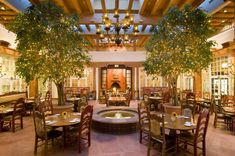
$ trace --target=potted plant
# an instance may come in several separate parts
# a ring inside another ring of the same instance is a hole
[[[146,46],[147,52],[147,58],[144,63],[144,67],[147,74],[155,75],[159,75],[163,77],[168,83],[172,90],[172,95],[173,105],[177,105],[177,81],[178,77],[181,73],[194,72],[198,72],[202,69],[208,67],[208,66],[212,60],[212,52],[209,50],[214,43],[215,42],[207,40],[213,31],[209,23],[209,17],[202,10],[198,9],[193,9],[190,5],[186,5],[182,11],[175,7],[171,8],[165,16],[160,20],[155,29],[154,34],[149,41]]]
[[[66,15],[63,10],[51,2],[43,2],[37,5],[33,5],[27,8],[24,13],[19,14],[13,22],[9,26],[9,30],[13,31],[17,36],[16,40],[17,44],[17,50],[21,53],[16,63],[16,73],[23,78],[24,78],[27,83],[36,78],[42,78],[44,81],[49,80],[54,82],[57,87],[58,93],[58,105],[64,105],[64,94],[63,90],[65,77],[76,76],[81,77],[85,66],[90,61],[86,48],[87,44],[80,34],[78,20],[78,15]]]

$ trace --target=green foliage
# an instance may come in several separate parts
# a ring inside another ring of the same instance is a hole
[[[79,33],[78,16],[74,15],[68,15],[64,13],[62,9],[52,3],[48,2],[44,2],[38,5],[33,5],[27,8],[24,13],[18,15],[9,27],[9,31],[10,30],[17,34],[17,43],[18,41],[17,49],[20,53],[20,57],[18,59],[16,63],[16,71],[18,75],[22,77],[28,82],[29,82],[35,78],[42,78],[45,82],[47,79],[51,80],[57,84],[63,84],[65,78],[71,76],[77,76],[81,77],[85,66],[90,61],[86,48],[87,44],[84,40]]]
[[[147,73],[147,74],[158,75],[162,76],[171,84],[175,83],[179,75],[179,74],[187,72],[195,72],[207,67],[212,60],[212,53],[210,50],[211,46],[214,44],[213,41],[209,41],[207,40],[210,35],[213,31],[209,24],[209,18],[202,10],[198,9],[193,10],[188,4],[182,11],[175,7],[170,9],[168,12],[158,23],[154,34],[146,46],[147,52],[147,58],[144,63],[144,67]]]

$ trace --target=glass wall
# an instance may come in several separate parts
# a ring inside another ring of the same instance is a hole
[[[15,74],[15,64],[16,58],[12,56],[8,55],[1,54],[0,57],[0,95],[1,95],[13,92],[25,92],[26,90],[26,83],[20,78]]]

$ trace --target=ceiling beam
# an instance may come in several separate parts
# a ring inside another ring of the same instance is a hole
[[[89,24],[87,24],[85,25],[88,31],[91,31],[91,29]]]
[[[147,26],[145,23],[143,26],[142,24],[142,28],[141,31],[144,32]]]
[[[81,10],[78,0],[71,0],[71,1],[73,4],[75,8],[77,13],[80,14],[81,14],[82,11]]]
[[[149,28],[149,32],[153,32],[156,26],[157,25],[151,25],[150,30]]]
[[[178,4],[180,0],[170,0],[169,3],[168,2],[165,8],[166,9],[164,9],[162,14],[165,15],[168,11],[170,8],[176,6],[174,7],[178,6]]]
[[[65,12],[66,13],[70,13],[70,11],[65,3],[65,1],[61,0],[52,0],[56,5],[57,3],[59,7],[60,5],[61,9],[62,7]]]
[[[9,0],[0,0],[0,2],[1,2],[11,9],[18,13],[22,12],[21,11],[21,10],[18,9],[13,5],[9,2],[7,1]]]
[[[216,9],[209,13],[209,15],[212,15],[218,12],[224,8],[228,5],[234,2],[229,1],[226,1],[218,7]]]
[[[103,13],[107,13],[106,4],[105,5],[105,0],[101,0],[101,4],[103,12]]]
[[[133,0],[129,0],[128,2],[128,6],[127,11],[130,12],[132,8],[133,4]]]
[[[151,15],[158,15],[162,16],[162,13],[164,9],[166,9],[165,5],[166,7],[170,2],[170,0],[163,0],[165,1],[161,0],[160,1],[156,1],[153,8],[151,12]]]
[[[118,10],[119,8],[119,0],[115,0],[115,10]]]
[[[94,9],[92,5],[91,0],[85,0],[87,5],[90,12],[90,14],[94,14]]]
[[[140,3],[140,8],[139,13],[140,15],[144,15],[145,9],[147,5],[148,1],[149,0],[143,0],[141,4]]]
[[[92,21],[97,24],[102,24],[102,18],[103,14],[99,13],[96,13],[98,14],[83,16],[85,15],[81,15],[80,20],[79,18],[79,23],[82,24],[88,24]],[[159,19],[160,18],[156,16],[148,17],[142,16],[138,14],[135,14],[134,17],[134,22],[135,24],[142,23],[143,20],[144,22],[144,24],[151,25],[152,25],[156,24]],[[113,19],[113,14],[109,14],[109,18],[115,23],[116,19],[114,17]],[[124,19],[125,15],[126,14],[119,14],[120,18],[120,19]]]
[[[10,16],[15,16],[19,14],[13,11],[0,11],[0,15],[1,15],[5,16],[3,15]]]
[[[130,14],[138,14],[139,12],[139,10],[132,10],[128,11]],[[114,13],[115,10],[113,9],[106,9],[106,13]],[[119,9],[118,11],[119,15],[121,13],[126,13],[127,10],[121,9]],[[95,13],[103,13],[103,10],[101,9],[95,9]]]

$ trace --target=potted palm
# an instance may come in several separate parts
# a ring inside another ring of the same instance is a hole
[[[147,54],[147,58],[144,63],[144,67],[147,74],[155,75],[159,75],[163,77],[168,83],[172,90],[172,96],[173,104],[177,106],[177,81],[178,77],[181,73],[194,72],[200,72],[201,69],[208,67],[208,66],[212,60],[212,53],[210,49],[213,44],[213,41],[209,41],[207,40],[213,31],[209,23],[209,17],[202,10],[198,9],[193,10],[190,5],[186,5],[182,11],[175,7],[171,8],[168,12],[159,22],[156,27],[155,32],[151,39],[149,41],[146,46]]]
[[[17,44],[17,50],[19,51],[20,55],[16,63],[16,73],[23,78],[24,78],[27,83],[36,78],[42,78],[44,81],[49,80],[54,82],[57,87],[58,95],[58,105],[65,105],[63,88],[65,78],[72,76],[76,76],[81,77],[85,66],[89,62],[89,58],[86,48],[87,44],[80,34],[77,15],[67,15],[61,8],[50,2],[43,2],[37,5],[33,5],[27,8],[24,13],[20,13],[9,26],[9,30],[13,31],[17,36],[16,40]]]

